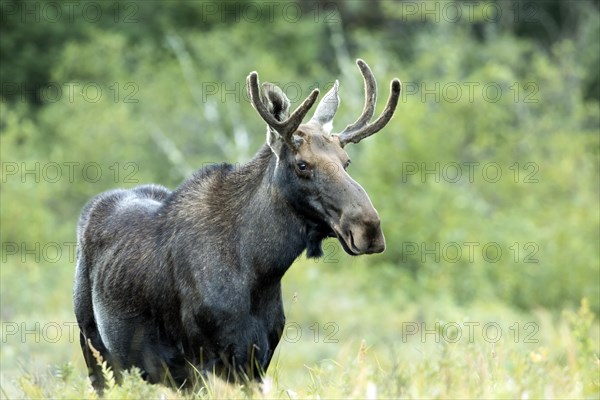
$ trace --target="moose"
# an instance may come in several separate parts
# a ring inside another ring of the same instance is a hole
[[[385,242],[379,216],[365,191],[346,171],[351,160],[343,148],[350,143],[357,143],[385,127],[395,112],[401,88],[400,80],[393,78],[385,110],[371,123],[376,103],[376,81],[368,65],[361,59],[356,61],[364,79],[365,105],[360,117],[338,134],[332,134],[332,121],[339,105],[338,80],[318,104],[312,117],[306,124],[301,122],[318,98],[319,89],[314,89],[295,111],[290,114],[290,101],[278,86],[266,82],[259,86],[258,74],[252,71],[247,78],[247,88],[251,104],[267,125],[266,142],[252,159],[240,167],[222,164],[198,170],[173,191],[161,186],[152,184],[100,193],[85,205],[77,225],[77,260],[74,284],[74,308],[80,331],[80,343],[93,387],[101,394],[106,383],[100,362],[104,361],[113,369],[118,384],[122,379],[121,371],[134,367],[140,368],[144,380],[180,388],[192,388],[202,374],[214,373],[228,382],[261,381],[283,332],[285,320],[281,290],[281,279],[294,260],[305,251],[308,258],[322,256],[321,242],[328,237],[337,238],[346,252],[352,256],[384,252]]]

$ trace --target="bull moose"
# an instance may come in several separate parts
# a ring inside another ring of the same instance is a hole
[[[266,143],[249,162],[237,168],[224,164],[199,170],[173,191],[158,185],[145,185],[126,190],[118,189],[98,194],[83,208],[77,227],[77,262],[74,286],[74,308],[80,330],[80,342],[93,387],[102,393],[105,383],[98,355],[114,370],[117,383],[121,378],[120,371],[137,366],[146,381],[188,387],[198,380],[198,374],[213,372],[226,380],[259,381],[268,367],[283,330],[285,321],[281,291],[281,279],[294,260],[305,250],[307,257],[321,257],[321,242],[328,237],[336,237],[349,255],[358,255],[384,252],[385,242],[378,214],[365,191],[345,170],[351,162],[344,148],[348,143],[356,143],[382,129],[392,119],[402,86],[398,79],[392,79],[389,99],[382,114],[371,124],[376,102],[376,81],[368,65],[360,59],[356,61],[364,79],[365,103],[361,117],[338,134],[331,134],[332,122],[339,103],[337,81],[319,103],[312,118],[303,125],[302,120],[316,101],[319,92],[316,88],[290,115],[290,101],[279,87],[269,83],[259,84],[257,72],[253,72],[246,78],[250,102],[267,125]]]

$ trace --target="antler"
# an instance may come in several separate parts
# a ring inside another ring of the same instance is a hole
[[[368,124],[374,113],[376,101],[376,82],[372,72],[368,65],[361,59],[357,59],[357,64],[363,76],[365,89],[365,105],[362,114],[354,123],[347,126],[339,135],[340,144],[344,146],[349,143],[358,143],[363,139],[381,130],[391,119],[395,111],[398,102],[401,89],[401,82],[395,77],[391,82],[390,94],[385,108],[381,115],[371,124]]]
[[[247,89],[252,104],[264,121],[281,135],[285,138],[289,138],[296,130],[301,123],[304,117],[313,105],[317,98],[319,93],[319,89],[314,89],[311,93],[295,111],[284,121],[278,121],[267,109],[260,97],[258,78],[258,73],[254,70],[247,78]]]

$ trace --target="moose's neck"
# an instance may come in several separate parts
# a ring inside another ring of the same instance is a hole
[[[235,227],[235,235],[243,246],[241,264],[249,263],[257,274],[263,277],[280,278],[294,261],[306,248],[307,227],[305,222],[297,215],[283,197],[274,182],[277,164],[276,158],[269,147],[265,145],[252,160],[231,175],[232,182],[239,183],[239,191],[236,195],[246,197],[246,201],[239,205],[239,225]]]
[[[231,267],[249,272],[259,279],[279,279],[308,245],[309,230],[306,225],[292,210],[273,184],[273,178],[276,167],[276,158],[266,144],[249,162],[239,167],[219,166],[197,172],[179,188],[174,193],[166,212],[168,223],[179,233],[171,232],[172,236],[185,235],[194,236],[194,242],[201,243],[205,252],[214,252],[213,256]],[[179,225],[187,226],[183,232],[172,219],[179,221]]]

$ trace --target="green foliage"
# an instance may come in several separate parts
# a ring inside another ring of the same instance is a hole
[[[576,63],[575,50],[571,41],[558,42],[550,55],[531,51],[530,46],[510,37],[503,37],[480,46],[464,32],[454,29],[451,34],[424,35],[420,51],[425,55],[412,65],[405,65],[401,70],[409,76],[417,76],[404,86],[420,92],[406,97],[399,107],[400,118],[395,118],[384,135],[364,146],[359,158],[370,167],[358,170],[366,187],[380,210],[383,221],[398,221],[384,227],[390,246],[383,256],[368,259],[374,263],[398,264],[410,271],[418,284],[412,287],[419,293],[451,291],[458,301],[467,302],[480,298],[500,299],[520,307],[574,305],[585,295],[589,296],[594,310],[599,310],[597,259],[598,248],[598,157],[598,107],[583,100],[581,71]],[[459,86],[461,82],[477,83],[470,102],[466,86],[462,86],[463,96],[456,101],[444,101],[443,88],[429,95],[423,93],[438,84],[440,88]],[[455,48],[464,47],[460,56],[437,59],[434,48]],[[486,84],[498,85],[502,91],[497,102],[480,90]],[[482,247],[488,242],[503,252],[498,258],[493,252],[487,261]],[[473,260],[467,258],[465,243],[478,243]],[[438,257],[427,254],[422,248],[433,249],[439,244]],[[409,243],[419,245],[419,251],[408,255]],[[455,243],[461,247],[464,256],[455,258]],[[494,166],[490,175],[485,167]]]
[[[598,370],[600,367],[600,354],[592,337],[594,328],[596,325],[596,316],[591,312],[589,302],[587,298],[583,298],[578,312],[569,311],[565,311],[565,315],[574,339],[575,345],[572,351],[576,353],[575,357],[577,366],[581,369],[586,387],[586,390],[598,390],[597,382]]]
[[[303,17],[292,22],[279,10],[271,21],[252,22],[242,7],[249,2],[229,2],[231,14],[212,13],[205,2],[129,2],[138,23],[113,23],[115,2],[101,2],[104,18],[96,22],[22,24],[13,14],[3,13],[0,40],[2,99],[0,103],[1,212],[1,255],[2,389],[6,397],[96,398],[85,375],[77,335],[66,335],[72,316],[75,226],[81,208],[93,196],[105,190],[153,182],[173,188],[205,162],[246,162],[265,141],[265,126],[245,98],[245,76],[256,69],[262,80],[280,84],[297,105],[313,87],[327,88],[334,79],[340,79],[341,106],[334,122],[336,131],[355,120],[362,107],[362,82],[352,60],[361,56],[372,66],[379,83],[379,111],[386,100],[389,80],[397,76],[403,81],[403,94],[395,117],[384,131],[348,149],[353,161],[350,172],[366,189],[381,216],[388,248],[382,255],[354,258],[345,255],[335,240],[327,241],[322,261],[298,260],[283,280],[289,327],[262,388],[245,388],[210,379],[190,394],[143,383],[137,370],[126,373],[123,384],[107,389],[106,398],[170,398],[419,397],[593,397],[598,395],[598,316],[600,308],[598,205],[599,181],[598,7],[594,2],[570,2],[570,10],[555,2],[535,3],[538,19],[530,23],[515,18],[514,2],[499,2],[505,13],[501,23],[488,23],[480,12],[488,3],[478,3],[475,20],[453,23],[402,14],[407,2],[332,2],[315,10],[315,4],[300,1]],[[435,323],[498,323],[504,334],[499,342],[430,340],[444,331]],[[4,91],[6,82],[30,83],[39,89],[31,99]],[[425,324],[431,336],[404,340],[406,323]],[[64,334],[54,342],[43,329],[58,323]]]

